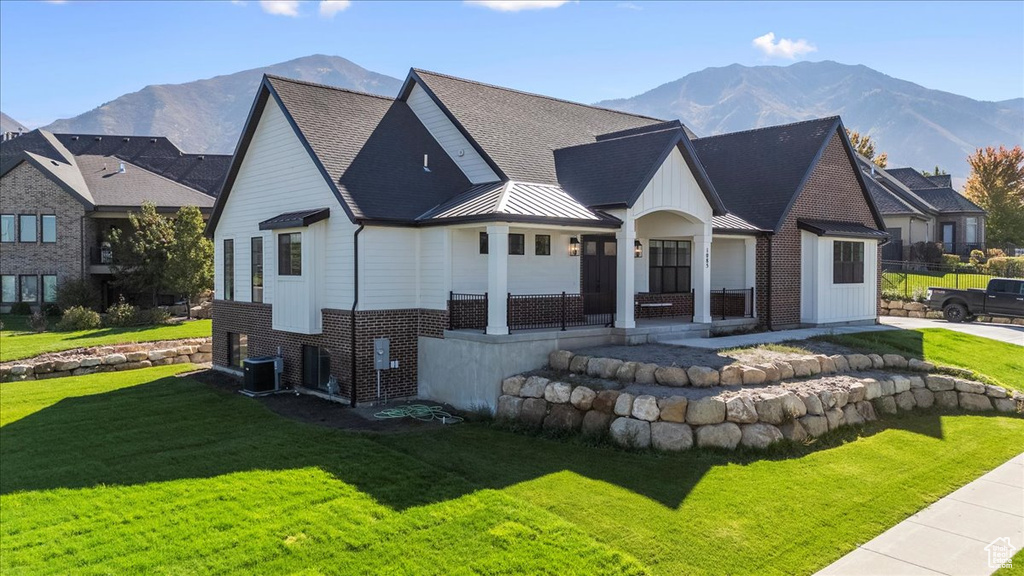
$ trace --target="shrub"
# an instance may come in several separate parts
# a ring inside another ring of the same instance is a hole
[[[960,259],[958,255],[952,254],[942,254],[942,265],[943,269],[950,272],[955,271],[960,264]]]
[[[100,301],[100,295],[98,291],[91,281],[84,279],[65,280],[58,285],[56,296],[56,301],[60,310],[66,310],[73,307],[82,307],[95,309],[99,307]]]
[[[137,317],[137,323],[143,325],[152,325],[165,323],[169,320],[171,315],[166,309],[160,308],[154,308],[152,309],[139,311]]]
[[[32,314],[32,309],[29,303],[22,302],[18,302],[11,305],[10,314],[14,315],[18,315],[25,316]]]
[[[915,288],[911,296],[911,300],[917,302],[925,302],[927,299],[927,288]]]
[[[978,273],[978,267],[973,263],[958,263],[956,267],[957,272],[964,273]]]
[[[995,276],[1012,277],[1024,277],[1024,257],[993,257],[988,260],[987,267],[989,273]]]
[[[987,258],[1002,257],[1006,256],[1005,252],[1001,249],[997,248],[991,248],[986,250],[986,254]]]
[[[80,306],[75,306],[65,310],[61,320],[57,322],[55,328],[59,331],[76,331],[94,329],[101,327],[101,319],[99,314],[95,310]]]
[[[44,306],[43,313],[48,317],[54,318],[58,318],[62,315],[61,309],[58,305],[54,304],[46,304]]]
[[[975,249],[971,251],[969,259],[970,263],[976,266],[981,265],[985,263],[987,259],[985,253],[980,250]]]
[[[105,320],[105,325],[113,327],[123,327],[136,325],[139,321],[139,311],[138,307],[127,303],[122,295],[117,303],[108,308]]]
[[[41,333],[46,331],[48,327],[48,319],[41,311],[33,313],[29,318],[28,323],[31,329],[37,333]]]

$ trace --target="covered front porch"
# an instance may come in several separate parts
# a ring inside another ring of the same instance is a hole
[[[709,224],[679,212],[656,211],[637,217],[625,212],[615,215],[624,222],[618,230],[559,227],[531,227],[497,223],[464,227],[452,231],[452,288],[448,295],[448,329],[496,336],[525,332],[578,330],[584,328],[612,328],[624,335],[656,334],[674,331],[710,331],[713,325],[748,324],[756,322],[755,266],[756,236],[712,235]]]

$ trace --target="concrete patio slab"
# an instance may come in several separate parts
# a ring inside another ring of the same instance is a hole
[[[882,325],[867,324],[858,325],[797,329],[707,338],[688,337],[659,339],[659,343],[664,344],[709,349],[722,349],[753,346],[769,343],[777,343],[792,340],[800,340],[822,335],[843,334],[891,330],[896,328]]]

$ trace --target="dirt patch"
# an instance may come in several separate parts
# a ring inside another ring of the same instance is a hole
[[[373,415],[385,409],[399,407],[410,404],[423,404],[431,406],[440,406],[449,414],[471,418],[475,415],[462,413],[451,407],[434,402],[417,400],[409,402],[396,401],[376,406],[352,408],[346,404],[339,403],[308,395],[298,395],[290,392],[250,399],[262,404],[276,414],[289,419],[330,428],[357,431],[380,432],[401,432],[435,430],[446,425],[437,420],[429,421],[422,421],[411,418],[378,419]],[[214,370],[204,370],[182,375],[187,376],[225,393],[238,394],[241,389],[241,381],[236,377]]]
[[[788,360],[812,354],[853,354],[854,350],[839,345],[813,340],[799,340],[781,343],[734,349],[712,350],[665,344],[646,344],[633,346],[619,345],[609,345],[586,348],[572,351],[578,354],[594,357],[605,357],[637,362],[652,363],[662,366],[678,366],[687,367],[696,365],[717,368],[734,364],[752,365],[780,360]]]

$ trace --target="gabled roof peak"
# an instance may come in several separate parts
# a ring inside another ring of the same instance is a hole
[[[800,121],[784,124],[765,126],[751,129],[695,138],[694,140],[707,140],[711,139],[757,132],[782,129],[799,126],[805,124],[818,123],[822,124],[840,122],[840,116],[828,116],[826,117],[816,118]]]
[[[664,119],[626,112],[619,110],[586,104],[574,101],[497,85],[482,82],[414,67],[410,71],[420,74],[426,74],[444,78],[478,86],[510,92],[526,96],[539,98],[550,101],[614,113],[646,120],[663,121]]]
[[[264,78],[269,80],[282,81],[300,85],[348,93],[361,96],[365,96],[379,99],[387,101],[394,101],[395,98],[367,92],[333,86],[321,83],[295,79],[271,74],[264,74]]]

